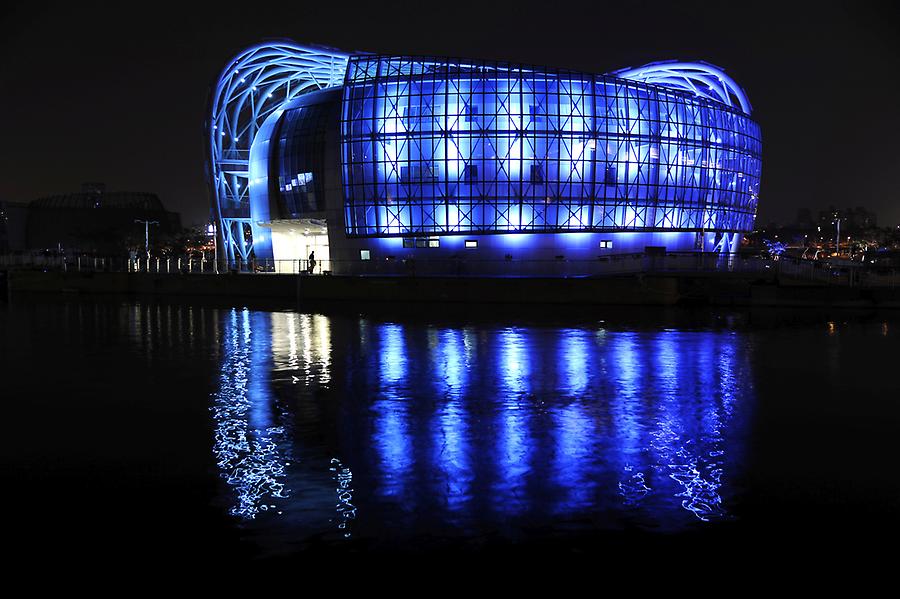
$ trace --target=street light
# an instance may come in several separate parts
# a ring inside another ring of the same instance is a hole
[[[214,250],[214,272],[218,273],[217,272],[218,266],[218,241],[216,227],[214,223],[210,222],[207,227],[207,235],[212,238],[213,242]]]
[[[159,222],[154,220],[154,221],[135,219],[135,223],[141,223],[145,225],[145,252],[148,262],[150,257],[149,248],[149,227],[151,224],[155,225],[159,225]]]
[[[836,211],[834,215],[835,217],[835,223],[837,227],[836,232],[836,255],[839,255],[840,249],[839,251],[840,233],[840,223],[841,219]]]

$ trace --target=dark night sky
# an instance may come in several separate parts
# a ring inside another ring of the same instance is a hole
[[[109,5],[46,2],[3,9],[0,64],[2,132],[0,199],[29,200],[47,194],[77,190],[82,181],[105,181],[112,190],[156,191],[169,209],[180,211],[186,224],[207,220],[208,210],[202,126],[209,88],[223,65],[243,46],[264,38],[283,37],[350,50],[481,57],[601,72],[663,59],[705,60],[723,67],[746,89],[763,132],[764,160],[759,222],[794,219],[798,207],[864,206],[877,212],[882,225],[900,223],[900,106],[900,40],[897,13],[886,4],[820,2],[793,8],[787,3],[615,2],[474,3],[368,2],[356,7],[347,2],[247,2],[233,9],[223,2],[207,5],[184,1],[178,4],[152,3]]]

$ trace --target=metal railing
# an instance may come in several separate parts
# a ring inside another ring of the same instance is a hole
[[[77,256],[34,254],[18,254],[14,255],[0,255],[0,268],[13,269],[29,269],[83,272],[143,272],[167,274],[197,274],[208,273],[215,274],[219,271],[215,260],[187,256],[138,258],[81,255]]]
[[[83,272],[119,272],[165,274],[237,274],[268,275],[287,274],[311,276],[329,275],[368,276],[414,276],[577,277],[632,275],[644,273],[732,273],[757,276],[787,284],[890,288],[900,287],[900,271],[874,268],[866,264],[782,257],[778,260],[758,255],[689,252],[672,252],[664,254],[644,253],[618,254],[589,259],[475,259],[467,258],[354,260],[350,261],[318,260],[313,264],[306,260],[247,260],[221,261],[193,256],[127,257],[46,255],[40,254],[0,255],[0,269],[32,269]]]

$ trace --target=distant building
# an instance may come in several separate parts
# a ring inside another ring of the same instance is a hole
[[[21,251],[27,248],[25,236],[28,203],[22,202],[16,202],[0,201],[0,253],[5,253]]]
[[[837,209],[832,206],[828,209],[819,212],[819,219],[818,225],[824,228],[833,225],[838,216],[841,220],[841,226],[844,231],[851,231],[855,232],[865,230],[877,228],[877,215],[873,212],[859,206],[855,208],[847,207],[848,208]]]
[[[135,220],[158,221],[159,225],[154,227],[152,235],[166,236],[174,234],[181,230],[180,215],[166,211],[156,194],[139,192],[107,192],[103,183],[84,183],[80,192],[44,197],[25,204],[3,204],[6,217],[5,237],[8,241],[2,251],[35,250],[62,251],[68,253],[116,254],[124,252],[129,245],[143,245],[144,227]]]

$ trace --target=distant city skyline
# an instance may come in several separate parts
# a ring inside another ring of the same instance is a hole
[[[238,10],[219,3],[207,7],[166,5],[135,17],[128,7],[80,7],[49,2],[37,8],[24,4],[5,10],[0,75],[10,84],[1,101],[5,120],[0,201],[25,201],[78,189],[83,181],[104,180],[111,190],[156,192],[169,210],[180,212],[185,225],[206,222],[209,212],[203,128],[209,91],[225,60],[246,45],[261,39],[283,37],[350,50],[431,55],[465,55],[597,72],[664,59],[704,59],[722,67],[746,89],[762,131],[764,146],[762,184],[757,224],[792,221],[801,207],[817,211],[831,206],[861,206],[877,214],[881,227],[900,222],[900,190],[894,174],[900,153],[892,139],[900,132],[900,117],[887,99],[896,95],[898,83],[886,75],[900,68],[900,43],[894,35],[898,18],[892,7],[819,5],[815,11],[762,5],[751,8],[689,2],[659,9],[640,2],[631,7],[586,5],[555,13],[522,4],[511,5],[434,7],[427,14],[412,3],[381,5],[290,8],[280,6]]]

